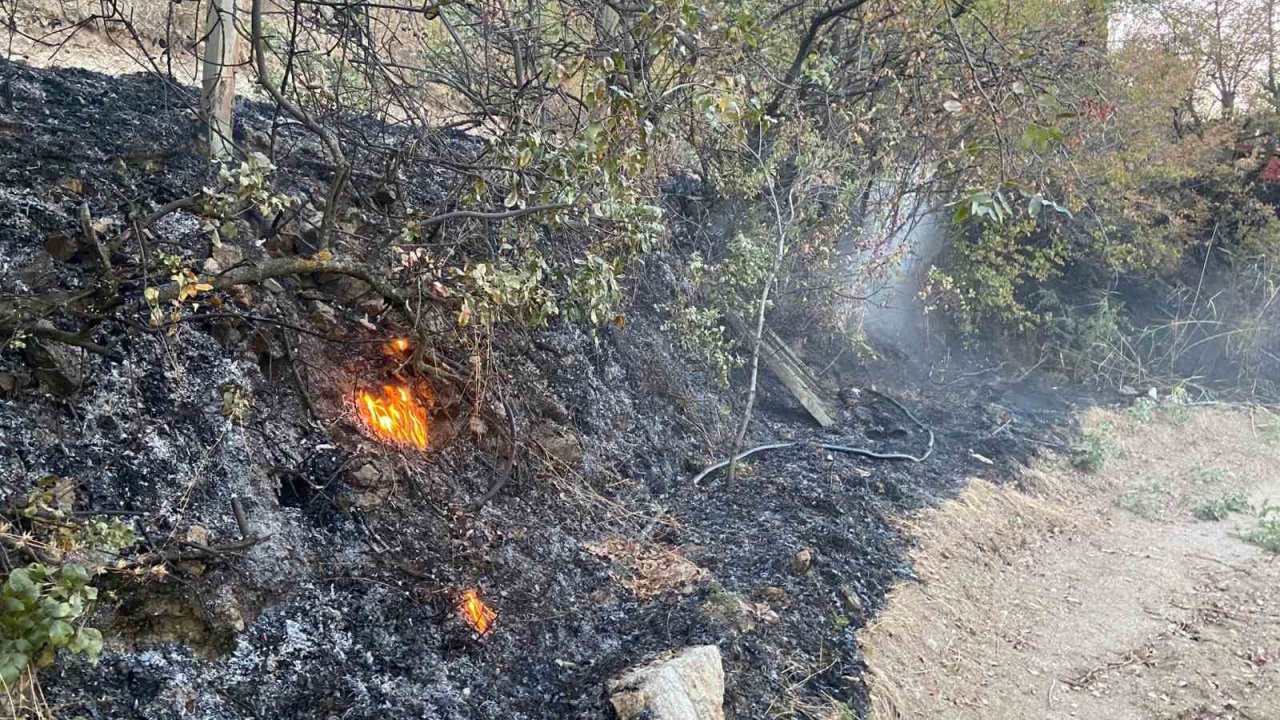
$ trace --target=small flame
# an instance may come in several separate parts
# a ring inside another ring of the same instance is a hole
[[[408,339],[402,337],[393,339],[389,344],[389,348],[396,353],[406,353],[410,347],[410,343]]]
[[[358,392],[357,410],[373,433],[386,440],[408,444],[420,449],[426,449],[428,445],[428,426],[427,411],[410,389],[404,386],[385,385],[383,389],[384,398],[365,391]]]
[[[483,635],[492,629],[493,625],[497,618],[497,613],[482,601],[477,590],[469,589],[462,593],[459,607],[463,617],[478,634]]]

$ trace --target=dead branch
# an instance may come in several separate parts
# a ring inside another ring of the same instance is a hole
[[[497,495],[509,480],[513,473],[519,450],[516,421],[513,409],[504,396],[501,401],[508,421],[509,443],[509,451],[508,456],[494,481],[484,495],[474,504],[474,510],[478,511],[490,500]]]
[[[251,44],[258,74],[259,85],[266,91],[278,107],[317,136],[325,146],[337,167],[330,189],[320,231],[320,250],[328,249],[338,203],[352,170],[352,165],[348,160],[335,133],[320,123],[302,108],[288,99],[281,89],[269,82],[269,74],[267,66],[265,37],[263,31],[263,0],[253,0],[251,7]]]
[[[95,248],[98,261],[110,287],[116,287],[116,280],[114,270],[111,263],[109,253],[94,228],[89,208],[87,203],[81,203],[78,212],[78,218],[84,240],[89,245]]]
[[[210,285],[216,290],[226,290],[238,285],[259,284],[269,279],[290,276],[329,274],[349,276],[367,283],[386,300],[409,317],[415,315],[407,299],[386,280],[369,267],[353,264],[313,258],[278,258],[263,261],[257,264],[237,267],[216,276],[203,276],[201,281]],[[167,303],[177,298],[180,288],[175,282],[159,288],[158,302]],[[427,295],[422,298],[432,303],[447,304],[444,300]]]

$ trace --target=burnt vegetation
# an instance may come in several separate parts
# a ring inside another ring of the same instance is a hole
[[[950,496],[972,475],[1015,481],[1019,464],[1045,450],[1104,460],[1070,429],[1072,410],[1098,398],[1151,392],[1175,405],[1221,397],[1271,398],[1280,369],[1276,324],[1277,199],[1275,45],[1267,38],[1204,40],[1207,27],[1274,27],[1271,3],[1217,4],[1218,18],[1179,2],[1156,3],[1162,30],[1109,39],[1108,24],[1126,4],[1099,1],[869,0],[834,2],[351,2],[258,0],[205,7],[107,1],[85,10],[3,0],[11,56],[0,62],[0,683],[14,716],[612,718],[605,681],[666,650],[716,644],[725,661],[724,712],[734,718],[849,718],[868,710],[857,633],[894,583],[914,578],[892,517]],[[126,77],[37,65],[88,43],[136,63]]]

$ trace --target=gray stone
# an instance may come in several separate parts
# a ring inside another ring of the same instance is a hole
[[[652,720],[723,720],[724,673],[719,649],[713,645],[690,647],[658,658],[642,666],[633,669],[608,683],[612,704],[620,720],[635,720],[642,717]]]

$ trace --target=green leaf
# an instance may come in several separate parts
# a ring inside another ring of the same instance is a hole
[[[9,653],[0,656],[0,681],[7,687],[13,687],[18,681],[29,660],[27,656],[19,653]]]
[[[76,563],[68,563],[62,567],[59,574],[61,580],[68,583],[83,584],[88,582],[90,578],[90,572],[83,566]]]
[[[50,626],[48,631],[50,642],[55,646],[59,647],[67,645],[75,635],[75,629],[68,623],[62,620],[55,620]]]
[[[6,589],[13,594],[24,599],[34,601],[39,595],[39,589],[32,579],[30,570],[27,568],[17,568],[10,572],[9,578],[6,582]]]

